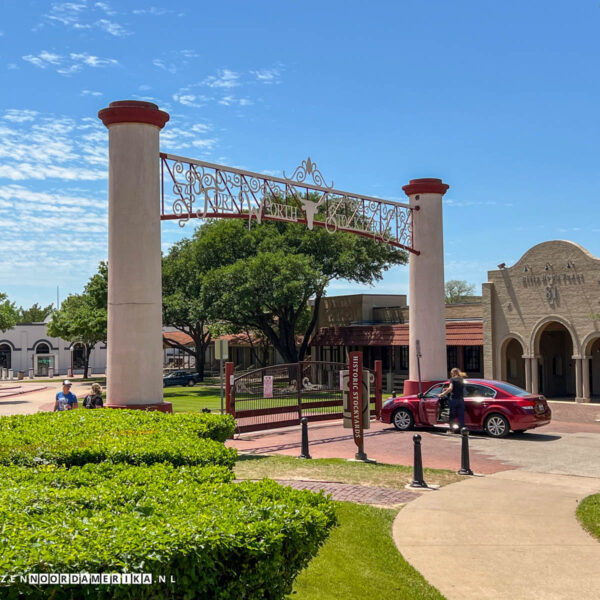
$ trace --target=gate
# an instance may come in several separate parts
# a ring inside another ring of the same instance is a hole
[[[348,366],[344,363],[317,361],[305,361],[303,362],[277,365],[254,370],[234,378],[232,385],[228,387],[227,411],[236,418],[236,432],[240,433],[296,425],[300,424],[300,419],[304,417],[311,421],[342,419],[343,402],[340,384],[340,371],[347,370]],[[375,361],[375,369],[362,369],[369,374],[370,390],[371,414],[379,418],[381,409],[381,393],[382,389],[381,361]]]

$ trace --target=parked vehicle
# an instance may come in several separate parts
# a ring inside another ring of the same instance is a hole
[[[174,371],[163,377],[163,387],[174,386],[194,386],[198,379],[198,375],[195,373],[190,373],[186,371]]]
[[[510,431],[519,432],[546,425],[551,422],[551,411],[544,396],[530,393],[514,385],[500,381],[480,379],[465,379],[465,426],[471,430],[482,430],[492,437],[501,438],[506,436]],[[383,422],[393,424],[397,430],[404,431],[417,427],[445,426],[449,421],[448,398],[440,399],[439,395],[449,382],[445,381],[432,386],[420,397],[416,395],[402,397],[390,398],[383,404],[381,418]]]

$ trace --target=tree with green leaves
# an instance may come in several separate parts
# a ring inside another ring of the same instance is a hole
[[[204,257],[198,257],[191,240],[185,239],[174,245],[163,259],[162,270],[163,302],[163,321],[164,325],[173,327],[191,337],[193,341],[193,346],[186,345],[165,335],[164,342],[172,348],[177,348],[194,357],[196,369],[200,381],[204,380],[205,359],[206,351],[212,339],[212,335],[205,309],[201,299],[202,281],[206,269]]]
[[[447,304],[463,302],[469,297],[473,296],[475,292],[475,286],[464,280],[450,280],[445,283],[445,298]]]
[[[100,342],[106,342],[107,336],[107,280],[108,276],[106,263],[101,263],[97,274],[92,277],[86,286],[83,294],[75,295],[69,295],[62,303],[60,309],[54,312],[47,327],[48,335],[58,337],[72,343],[81,343],[84,347],[84,378],[88,378],[89,368],[89,358],[94,347]]]
[[[37,302],[27,309],[20,307],[18,314],[18,323],[40,323],[45,321],[52,311],[54,305],[52,303],[45,307],[40,306]]]
[[[359,284],[371,284],[382,278],[382,273],[393,265],[406,264],[406,252],[361,236],[341,232],[331,233],[320,227],[308,230],[305,225],[286,222],[253,222],[249,230],[246,220],[223,220],[204,224],[195,231],[192,241],[198,255],[212,267],[206,269],[202,287],[202,305],[210,319],[227,321],[242,331],[245,326],[261,332],[274,346],[288,363],[304,359],[311,336],[317,323],[321,300],[326,292],[327,285],[333,280],[344,279]],[[312,298],[314,307],[311,312],[307,301]]]
[[[0,331],[5,331],[14,327],[18,319],[18,312],[14,303],[9,301],[7,295],[3,293],[0,293]]]

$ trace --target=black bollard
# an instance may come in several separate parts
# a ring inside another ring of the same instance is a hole
[[[458,472],[458,474],[465,475],[474,475],[473,471],[470,469],[469,448],[469,441],[468,443],[469,435],[469,431],[465,426],[461,430],[462,437],[461,452],[461,468]]]
[[[410,487],[414,487],[427,488],[429,487],[424,480],[423,475],[423,471],[421,451],[421,437],[418,433],[413,436],[414,448],[414,460],[413,477],[413,481],[410,485]]]
[[[305,459],[312,459],[309,453],[308,430],[308,422],[306,417],[301,418],[302,436],[302,441],[301,454],[298,458]]]

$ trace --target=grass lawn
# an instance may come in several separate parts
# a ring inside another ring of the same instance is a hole
[[[214,412],[220,412],[220,389],[218,388],[198,385],[193,387],[181,386],[166,387],[163,392],[164,400],[173,404],[173,412],[177,413],[182,412],[200,412],[203,408],[207,408]],[[225,395],[222,401],[225,407]]]
[[[581,501],[577,509],[577,516],[583,527],[595,537],[600,540],[600,494],[595,494],[587,497]]]
[[[235,466],[236,479],[261,479],[266,477],[274,479],[304,479],[308,480],[338,482],[385,487],[395,489],[404,489],[405,485],[412,482],[413,476],[412,467],[377,463],[350,462],[343,459],[315,459],[305,460],[294,457],[279,455],[266,456],[262,455],[240,455]],[[424,477],[428,484],[445,485],[465,478],[451,471],[425,468]]]
[[[397,550],[392,538],[392,523],[398,511],[340,502],[337,508],[339,526],[333,530],[318,555],[298,577],[289,599],[312,600],[400,600],[443,599],[444,597],[404,560]]]

